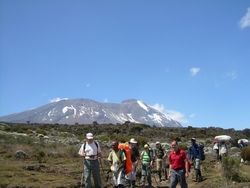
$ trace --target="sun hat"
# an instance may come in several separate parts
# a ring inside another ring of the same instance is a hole
[[[148,148],[149,147],[147,143],[146,145],[145,143],[144,148]]]
[[[86,136],[87,139],[93,139],[93,134],[91,133],[87,133]]]
[[[137,143],[137,141],[133,138],[131,138],[129,143]]]
[[[161,143],[158,141],[157,140],[156,145]]]
[[[196,138],[191,138],[191,141],[196,141]]]

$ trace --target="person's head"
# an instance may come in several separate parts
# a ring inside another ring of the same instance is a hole
[[[136,145],[137,141],[133,138],[131,138],[129,142],[130,146],[133,147]]]
[[[111,146],[114,151],[118,151],[119,148],[118,147],[119,144],[118,141],[113,141],[111,145]]]
[[[173,150],[176,151],[178,150],[178,142],[175,140],[173,140],[171,144]]]
[[[220,142],[223,144],[225,144],[225,141]]]
[[[196,138],[191,138],[192,145],[196,144]]]
[[[160,148],[161,146],[161,144],[158,140],[156,143],[156,148]]]
[[[86,136],[87,142],[91,144],[93,142],[94,138],[92,133],[87,133]]]
[[[144,145],[144,150],[147,151],[148,151],[149,147],[149,145],[147,144]]]

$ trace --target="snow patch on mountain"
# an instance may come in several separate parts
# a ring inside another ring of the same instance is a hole
[[[137,101],[137,102],[142,108],[148,112],[149,111],[146,105],[144,105],[142,101]]]

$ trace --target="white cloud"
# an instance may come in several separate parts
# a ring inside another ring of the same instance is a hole
[[[50,99],[50,102],[58,102],[62,100],[68,100],[68,98],[62,98],[56,97],[58,98]]]
[[[239,23],[240,28],[243,29],[250,26],[250,6],[247,10],[247,12],[245,16],[241,18],[241,19]]]
[[[191,114],[190,117],[191,118],[195,117],[197,115],[195,114]]]
[[[90,85],[91,84],[87,84],[86,87],[89,87]]]
[[[197,68],[191,68],[190,71],[191,75],[194,76],[200,71],[200,68],[196,67]]]
[[[233,80],[237,78],[237,74],[236,71],[230,71],[232,72],[228,72],[227,71],[226,76],[232,78]]]
[[[160,104],[156,103],[158,104],[153,105],[154,108],[160,111],[168,116],[174,120],[175,120],[181,123],[188,123],[188,121],[185,117],[185,115],[177,111],[172,110],[168,110],[163,107],[165,106]]]
[[[104,103],[108,103],[108,99],[104,99]]]

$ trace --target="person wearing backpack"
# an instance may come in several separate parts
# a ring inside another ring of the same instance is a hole
[[[142,174],[141,181],[141,185],[143,188],[145,187],[145,183],[146,177],[149,185],[150,186],[152,186],[151,171],[151,169],[153,165],[153,157],[152,152],[149,151],[149,146],[150,145],[146,144],[144,146],[144,151],[141,152],[140,158],[142,165],[142,169],[141,176]]]
[[[132,188],[135,188],[136,187],[135,183],[136,185],[136,169],[138,165],[140,157],[139,151],[136,146],[137,141],[133,138],[131,139],[130,139],[129,143],[131,159],[132,163],[132,172],[129,173],[125,176],[126,188],[130,188],[132,183]]]
[[[86,137],[87,142],[83,144],[82,145],[78,153],[80,157],[83,157],[83,170],[85,181],[85,187],[87,188],[91,188],[91,173],[93,176],[95,186],[95,188],[100,188],[102,187],[101,183],[100,168],[99,160],[101,160],[101,150],[98,142],[94,141],[93,135],[92,133],[88,133],[87,132]]]
[[[188,171],[189,166],[188,163],[188,159],[186,154],[184,150],[180,149],[179,150],[178,143],[175,139],[171,144],[173,150],[171,151],[169,155],[169,159],[168,159],[170,164],[169,169],[169,173],[168,177],[170,178],[170,188],[176,188],[177,184],[180,183],[181,188],[188,188],[188,186],[186,180],[189,176]]]
[[[202,163],[202,150],[201,145],[196,143],[196,138],[192,138],[191,140],[192,144],[189,148],[188,153],[188,159],[193,161],[192,162],[192,163],[196,172],[196,177],[195,181],[197,182],[201,182],[203,180],[202,177],[201,173],[200,166]]]
[[[162,148],[161,143],[157,141],[156,144],[156,149],[154,150],[154,154],[153,154],[156,159],[156,165],[157,173],[159,178],[159,182],[161,182],[162,178],[161,180],[161,173],[163,169],[165,173],[164,172],[165,180],[167,180],[166,166],[166,162],[165,160],[167,156],[165,149]]]
[[[112,175],[112,181],[114,188],[124,188],[124,170],[126,163],[126,156],[123,150],[118,148],[119,144],[117,141],[113,141],[111,147],[112,145],[112,151],[109,153],[108,160],[111,167]]]

